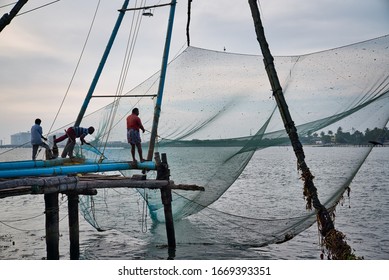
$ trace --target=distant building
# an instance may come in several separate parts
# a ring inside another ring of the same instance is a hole
[[[11,138],[11,145],[15,145],[18,146],[22,145],[27,144],[31,141],[31,133],[29,132],[21,132],[14,134],[10,136]]]

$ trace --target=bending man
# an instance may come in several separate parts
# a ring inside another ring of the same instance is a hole
[[[58,138],[54,141],[55,144],[60,142],[68,138],[67,144],[66,145],[63,151],[61,157],[65,159],[68,154],[70,158],[73,158],[73,152],[76,142],[76,138],[80,138],[81,144],[81,145],[85,144],[89,145],[90,144],[86,142],[84,138],[89,134],[93,134],[93,133],[95,129],[92,126],[88,128],[78,127],[70,127],[66,130],[64,135]]]

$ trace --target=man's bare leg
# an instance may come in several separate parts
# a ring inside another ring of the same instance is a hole
[[[141,163],[142,162],[146,161],[143,159],[142,152],[142,148],[140,143],[138,143],[137,146],[138,152],[140,159]]]
[[[131,154],[134,162],[136,162],[135,153],[135,145],[133,144],[131,144]]]

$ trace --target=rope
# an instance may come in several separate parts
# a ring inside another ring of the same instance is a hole
[[[103,135],[107,138],[104,142],[103,149],[103,153],[105,151],[111,131],[114,126],[114,117],[118,109],[120,99],[120,95],[122,95],[126,79],[131,62],[133,53],[135,48],[135,44],[137,40],[138,33],[139,33],[142,16],[142,12],[138,11],[136,14],[134,11],[134,15],[132,18],[130,30],[128,37],[127,45],[126,50],[123,61],[122,69],[120,75],[115,95],[116,96],[113,102],[112,101],[112,106],[107,119],[108,119],[109,124],[106,131]],[[146,1],[142,1],[140,5],[143,7]]]
[[[143,97],[139,98],[129,110],[120,118],[115,122],[115,118],[121,96],[130,93],[128,92],[123,94],[123,90],[125,82],[128,72],[132,57],[135,47],[135,45],[140,28],[141,20],[142,19],[141,12],[138,12],[137,17],[136,23],[134,25],[135,14],[132,20],[126,52],[118,85],[117,90],[115,95],[117,96],[113,102],[112,101],[112,106],[107,118],[110,125],[101,133],[103,139],[105,137],[106,141],[101,141],[104,143],[103,148],[103,153],[105,151],[111,131],[130,113],[132,109],[138,105],[140,101]],[[156,78],[154,82],[148,89],[145,93],[145,95],[149,92],[152,87],[160,78]],[[177,57],[181,50],[185,45],[185,43],[176,55]],[[141,3],[140,5],[145,5],[147,1]]]
[[[18,2],[12,2],[14,3],[5,4],[1,6],[0,7],[1,8],[2,8],[16,4]]]
[[[89,39],[92,29],[93,28],[97,13],[98,12],[101,0],[99,0],[97,4],[96,8],[91,24],[89,28],[88,33],[86,38],[81,52],[75,68],[69,84],[61,103],[50,128],[49,133],[51,132],[54,125],[62,108],[65,101],[69,92],[71,85],[72,87],[73,81],[74,79],[79,67],[82,58],[86,48],[87,42],[88,44]]]
[[[18,16],[34,11],[50,5],[60,1],[61,0],[58,0],[50,2],[46,4],[45,4],[33,9],[27,11],[22,13],[20,13],[16,16]]]
[[[45,230],[45,228],[35,229],[23,229],[12,226],[7,223],[25,221],[35,219],[40,217],[44,215],[48,212],[52,212],[55,211],[59,212],[60,208],[61,207],[63,203],[67,202],[67,200],[63,201],[63,199],[61,199],[62,201],[63,202],[59,203],[58,207],[49,208],[45,211],[35,216],[30,217],[26,218],[11,220],[1,220],[0,223],[7,227],[20,231],[25,232],[31,232],[36,231],[34,232]],[[59,222],[61,222],[69,215],[65,214],[60,220],[59,218]]]

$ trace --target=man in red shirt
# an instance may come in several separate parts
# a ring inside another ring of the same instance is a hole
[[[135,153],[135,147],[136,145],[139,154],[140,160],[142,163],[144,160],[142,155],[142,151],[140,134],[139,130],[141,129],[144,134],[145,130],[142,124],[141,119],[138,117],[139,113],[139,109],[135,107],[132,111],[132,114],[127,117],[127,139],[131,146],[131,154],[134,162],[136,162]]]

